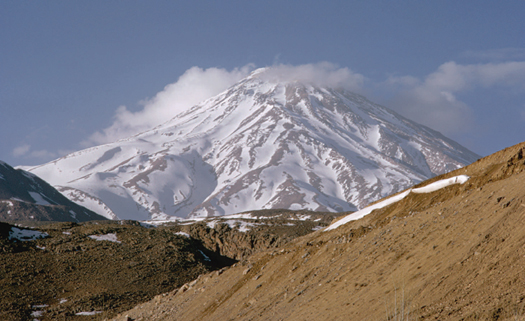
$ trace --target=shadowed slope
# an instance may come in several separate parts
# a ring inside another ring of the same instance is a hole
[[[35,175],[20,169],[16,169],[5,163],[0,160],[0,220],[5,221],[62,221],[79,222],[93,220],[104,220],[105,218],[71,201],[46,182]]]

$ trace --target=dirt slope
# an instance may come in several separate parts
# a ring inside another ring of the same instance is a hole
[[[38,231],[46,233],[47,237],[34,240],[29,236],[12,237],[16,230],[32,231],[0,221],[0,320],[99,320],[111,317],[159,294],[176,289],[201,274],[220,269],[261,250],[281,246],[294,239],[328,224],[322,220],[329,217],[307,212],[313,218],[308,221],[299,221],[288,212],[276,213],[266,211],[256,215],[265,218],[258,219],[238,220],[210,218],[214,223],[214,229],[207,226],[213,222],[184,223],[155,227],[132,221],[98,221],[78,223],[53,223],[38,221],[24,222],[38,227]],[[118,242],[93,240],[92,235],[112,235]],[[230,226],[233,221],[241,224],[251,224],[249,229],[241,231],[237,226]],[[75,315],[83,312],[91,312],[95,315]]]
[[[190,239],[175,234],[169,230],[149,229],[136,225],[107,221],[81,223],[57,223],[39,228],[50,237],[33,241],[15,242],[8,237],[13,226],[0,222],[0,287],[2,291],[0,298],[0,320],[69,320],[79,318],[87,320],[103,316],[108,317],[164,292],[179,286],[203,273],[219,268],[208,263],[198,251],[203,248]],[[98,241],[88,236],[113,234],[119,242]],[[95,317],[85,316],[75,318],[75,313],[99,311]]]
[[[329,232],[318,231],[289,243],[281,249],[258,253],[222,272],[209,273],[175,291],[162,295],[123,314],[116,320],[385,320],[404,320],[520,320],[525,316],[525,142],[480,160],[467,167],[423,183],[422,186],[439,179],[465,174],[471,177],[467,183],[453,186],[428,194],[411,194],[400,202],[374,212],[360,220],[349,223]]]

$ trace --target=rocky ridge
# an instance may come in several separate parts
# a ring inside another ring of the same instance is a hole
[[[91,220],[103,220],[106,218],[71,201],[46,182],[35,175],[20,169],[15,169],[6,163],[0,161],[0,221],[64,221],[79,222]]]

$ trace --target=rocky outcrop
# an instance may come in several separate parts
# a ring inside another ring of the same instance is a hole
[[[312,232],[315,228],[320,226],[316,222],[306,221],[293,222],[287,221],[280,221],[271,223],[271,225],[265,225],[253,228],[246,232],[242,232],[235,228],[231,228],[227,223],[216,223],[213,229],[209,227],[204,223],[199,223],[191,225],[188,229],[191,237],[201,242],[204,247],[213,252],[237,260],[242,260],[259,251],[280,247],[294,239]],[[265,222],[265,224],[269,224],[270,222]]]

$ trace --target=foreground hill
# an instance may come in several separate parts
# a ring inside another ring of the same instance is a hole
[[[171,291],[196,278],[201,274],[217,270],[241,260],[258,251],[281,246],[295,238],[327,225],[326,220],[332,218],[329,214],[301,213],[283,211],[271,212],[267,211],[238,215],[226,218],[218,217],[199,222],[178,224],[157,227],[133,221],[96,221],[76,223],[27,222],[37,225],[38,229],[31,229],[0,222],[0,320],[96,320],[111,317],[161,293]]]
[[[378,209],[361,219],[349,222],[329,231],[321,230],[295,240],[280,249],[257,253],[245,261],[238,263],[220,275],[207,274],[173,292],[160,296],[125,313],[115,320],[391,320],[516,320],[524,317],[525,310],[525,184],[525,142],[482,159],[471,165],[421,184],[425,186],[433,182],[460,175],[469,175],[469,180],[462,184],[456,184],[428,193],[410,193],[393,204]]]
[[[35,175],[20,169],[15,169],[6,163],[0,161],[0,221],[62,221],[79,222],[93,220],[104,220],[104,217],[71,201],[46,182]]]
[[[76,152],[48,163],[27,169],[43,178],[72,200],[110,219],[158,220],[225,215],[254,210],[282,208],[295,210],[300,209],[330,212],[353,211],[379,199],[432,177],[467,165],[478,159],[477,155],[437,132],[407,119],[354,93],[338,88],[322,87],[277,75],[272,68],[259,69],[224,92],[197,105],[155,128],[122,140]]]

